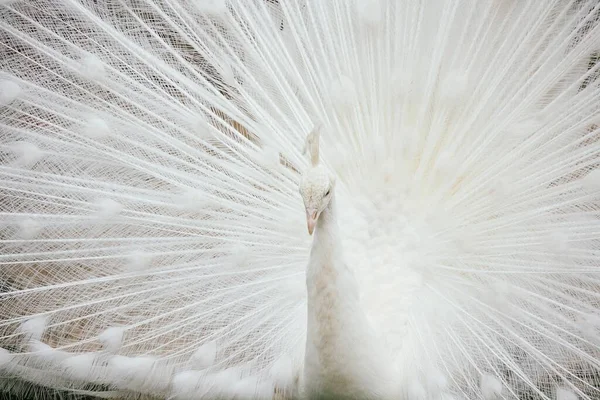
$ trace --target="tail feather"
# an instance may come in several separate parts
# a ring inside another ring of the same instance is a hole
[[[178,398],[293,395],[301,379],[306,324],[305,269],[309,248],[297,186],[301,170],[309,164],[301,149],[314,124],[322,124],[321,161],[336,174],[346,257],[357,278],[365,311],[398,364],[406,398],[518,398],[525,395],[561,399],[598,397],[600,347],[599,296],[600,150],[600,6],[596,1],[556,0],[541,2],[455,0],[442,3],[380,0],[340,2],[218,0],[203,2],[172,0],[123,2],[19,0],[0,2],[0,285],[0,345],[11,352],[0,351],[1,388],[12,391],[12,377],[52,388],[107,397],[146,395]]]

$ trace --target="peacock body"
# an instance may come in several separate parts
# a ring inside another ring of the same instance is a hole
[[[326,0],[0,0],[0,389],[9,392],[33,391],[36,397],[58,391],[115,398],[265,398],[316,397],[320,391],[347,396],[413,400],[600,399],[600,4],[595,0],[450,0],[446,1]],[[307,235],[308,198],[302,182],[311,181],[317,160],[320,178],[335,182],[335,225],[326,210],[317,220],[314,236]],[[306,136],[317,125],[321,136],[303,152]]]

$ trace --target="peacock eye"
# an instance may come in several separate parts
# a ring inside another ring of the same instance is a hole
[[[328,196],[330,194],[330,190],[329,188],[325,194],[325,196]]]

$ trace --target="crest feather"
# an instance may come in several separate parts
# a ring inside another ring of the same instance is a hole
[[[309,153],[311,161],[312,166],[317,166],[319,163],[319,142],[321,125],[317,124],[309,134],[307,135],[304,149],[304,153]]]

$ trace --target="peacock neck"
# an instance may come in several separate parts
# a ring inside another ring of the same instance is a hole
[[[361,308],[358,293],[358,288],[352,272],[346,264],[342,253],[339,230],[336,218],[335,200],[332,199],[326,209],[321,213],[316,226],[306,278],[307,288],[307,336],[304,373],[305,393],[308,398],[320,397],[326,392],[334,398],[345,398],[356,395],[365,385],[365,380],[376,382],[380,375],[375,364],[371,364],[369,360],[375,353],[372,346],[376,343],[365,314]],[[372,398],[370,394],[363,398]],[[373,375],[374,370],[378,375]]]
[[[385,350],[377,339],[368,319],[361,306],[357,283],[351,270],[344,260],[337,220],[335,199],[333,198],[319,217],[315,231],[306,277],[307,291],[307,336],[302,390],[305,398],[334,398],[339,399],[350,398],[383,399],[397,398],[394,384],[395,374],[388,361]]]
[[[328,252],[339,251],[341,246],[340,247],[339,229],[337,221],[337,217],[335,201],[335,195],[334,195],[327,206],[322,212],[318,220],[315,231],[313,243],[313,247],[327,249]]]
[[[307,285],[311,286],[311,276],[315,280],[327,279],[329,285],[336,285],[340,283],[340,277],[344,281],[348,279],[354,280],[353,274],[347,266],[344,259],[340,232],[338,224],[335,195],[333,195],[328,205],[320,214],[315,230],[311,252],[311,259],[308,268]],[[348,292],[349,288],[345,286],[343,294],[344,298],[356,294]]]

